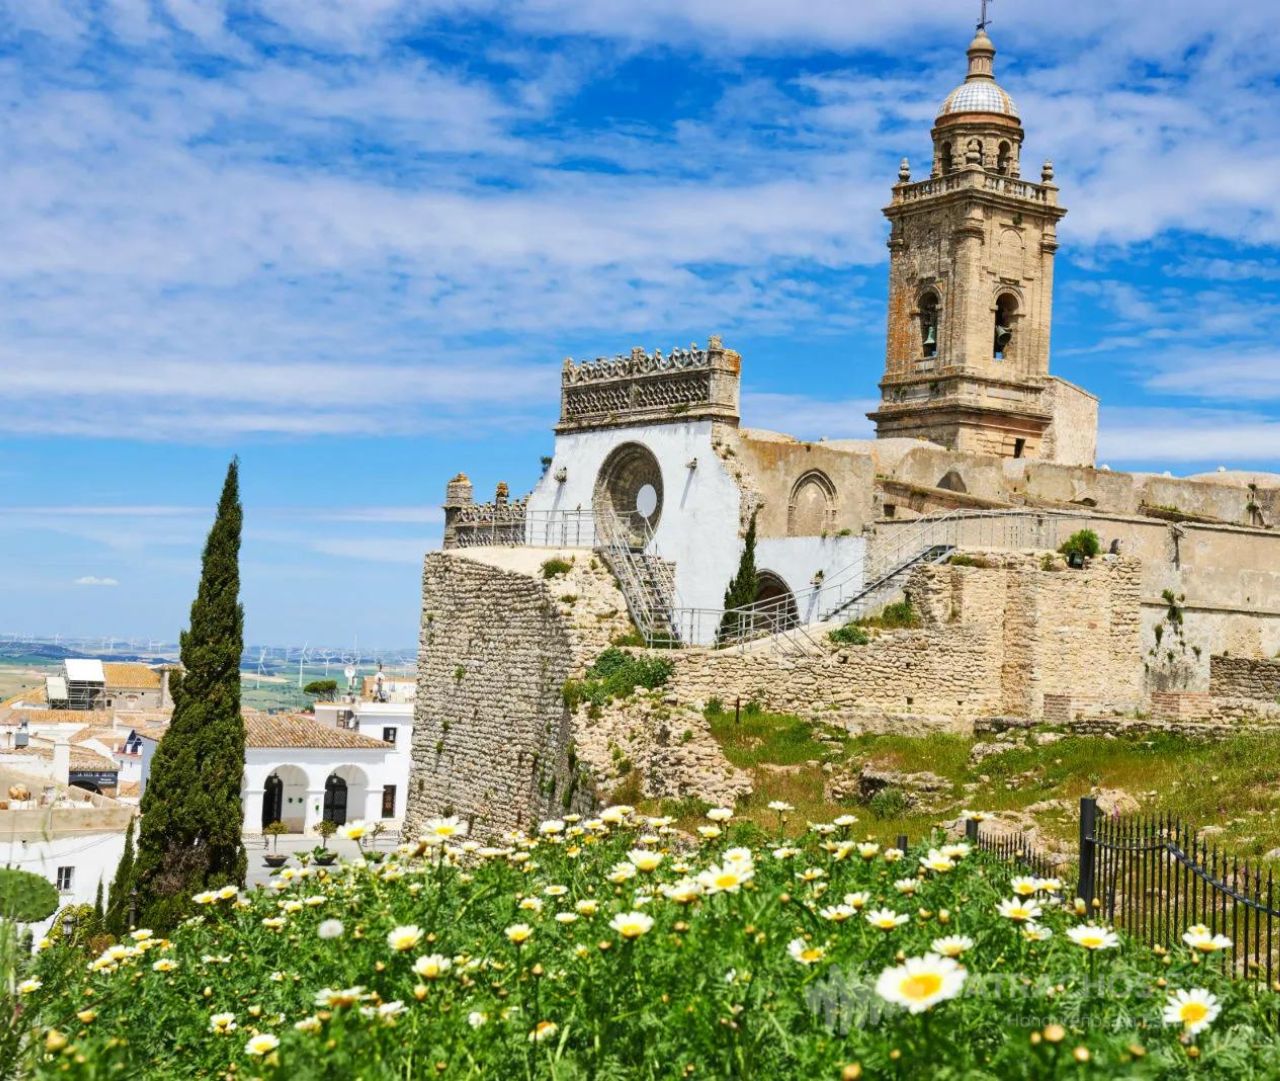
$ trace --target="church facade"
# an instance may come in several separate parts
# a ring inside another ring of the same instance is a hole
[[[1280,476],[1220,472],[1192,477],[1118,473],[1095,465],[1098,398],[1050,372],[1054,261],[1063,209],[1049,161],[1034,182],[1022,177],[1023,131],[1016,104],[995,78],[995,47],[982,29],[968,47],[966,78],[943,102],[933,128],[930,176],[914,182],[904,159],[888,205],[889,293],[885,358],[873,439],[803,440],[743,425],[739,405],[742,358],[715,336],[704,346],[563,363],[556,443],[533,490],[514,499],[502,484],[492,501],[478,503],[464,473],[447,485],[444,548],[530,546],[593,551],[613,569],[636,627],[650,644],[707,645],[848,619],[891,600],[912,568],[962,546],[1052,549],[1076,529],[1093,528],[1106,547],[1142,558],[1144,611],[1149,635],[1162,615],[1166,590],[1181,596],[1206,635],[1205,650],[1271,656],[1280,647],[1280,540],[1270,529],[1280,518]],[[724,597],[754,525],[757,601],[725,617]]]

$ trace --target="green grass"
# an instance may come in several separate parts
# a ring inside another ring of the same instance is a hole
[[[794,805],[793,827],[851,812],[859,817],[858,831],[885,841],[903,832],[915,838],[966,808],[1018,813],[1035,804],[1061,800],[1060,806],[1034,811],[1034,822],[1049,835],[1068,842],[1076,836],[1078,798],[1100,788],[1122,790],[1138,800],[1142,813],[1176,815],[1197,826],[1222,826],[1218,840],[1231,851],[1254,858],[1280,846],[1280,732],[1245,733],[1221,742],[1209,742],[1162,734],[1129,737],[1067,736],[1040,746],[1018,732],[1016,749],[970,762],[970,753],[976,743],[996,741],[997,736],[972,737],[943,733],[917,737],[894,735],[847,736],[839,730],[793,716],[744,710],[738,722],[731,711],[709,711],[708,721],[729,762],[752,773],[754,791],[738,808],[741,815],[768,827],[777,822],[768,802],[780,800]],[[823,794],[830,775],[821,768],[828,761],[841,773],[855,774],[862,765],[905,773],[930,772],[952,783],[949,790],[924,797],[925,805],[881,817],[875,812],[895,811],[896,798],[884,798],[876,809],[859,801],[834,803]]]

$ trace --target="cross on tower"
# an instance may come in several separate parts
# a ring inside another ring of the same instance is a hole
[[[988,16],[988,5],[992,0],[981,0],[981,13],[980,20],[977,25],[977,30],[985,30],[990,23]]]

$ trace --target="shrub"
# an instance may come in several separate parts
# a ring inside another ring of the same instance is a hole
[[[868,802],[869,809],[879,819],[890,819],[900,817],[908,812],[911,806],[911,799],[900,789],[886,787],[875,793]]]
[[[1059,553],[1068,558],[1074,555],[1078,555],[1088,558],[1096,557],[1101,549],[1099,537],[1093,530],[1085,529],[1073,533],[1058,549]]]
[[[870,637],[864,629],[855,623],[850,623],[829,632],[828,637],[834,643],[841,645],[863,646],[869,643]]]
[[[920,626],[920,617],[914,608],[910,599],[906,598],[885,607],[879,615],[865,618],[855,621],[862,626],[886,629],[912,629]]]
[[[958,553],[949,557],[948,561],[949,565],[979,568],[990,568],[991,564],[988,560],[982,557],[962,553]]]
[[[584,702],[588,702],[597,712],[608,700],[629,698],[638,687],[651,690],[666,685],[675,667],[667,658],[637,656],[626,650],[611,646],[605,650],[587,670],[582,680],[568,679],[563,687],[563,699],[569,709],[574,710]]]
[[[59,896],[55,887],[45,879],[35,874],[11,868],[0,869],[0,916],[20,923],[33,923],[40,922],[52,916],[58,907]]]
[[[706,703],[704,710],[704,714],[708,716],[720,715],[724,713],[724,704],[719,698],[712,696]]]
[[[572,568],[572,562],[554,556],[541,564],[541,572],[544,579],[548,580],[567,574]]]

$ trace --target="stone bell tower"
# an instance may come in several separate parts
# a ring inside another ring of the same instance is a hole
[[[871,414],[879,437],[921,437],[955,450],[1013,457],[1050,457],[1055,396],[1086,393],[1048,376],[1056,223],[1063,216],[1050,162],[1044,165],[1039,184],[1021,179],[1020,158],[1024,134],[1014,102],[994,79],[995,47],[982,26],[968,48],[968,73],[964,82],[945,99],[932,131],[933,154],[931,178],[913,184],[905,158],[886,215],[891,222],[889,307],[886,358],[879,409]]]

